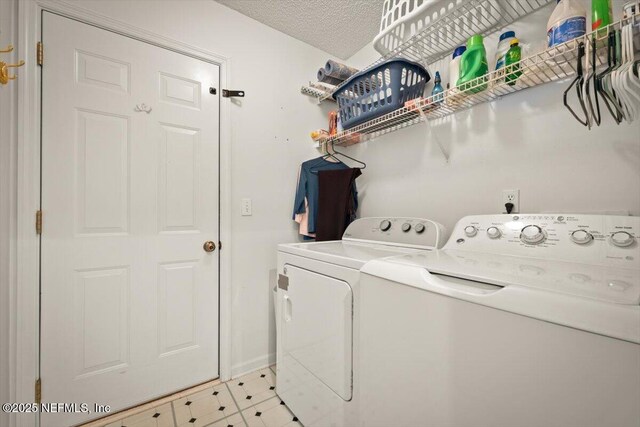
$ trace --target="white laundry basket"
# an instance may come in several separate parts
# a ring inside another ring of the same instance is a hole
[[[474,34],[483,33],[487,30],[497,25],[500,19],[500,5],[498,0],[385,0],[381,19],[380,32],[374,40],[374,47],[382,55],[388,55],[416,34],[429,27],[433,29],[433,34],[428,34],[425,40],[428,44],[426,50],[430,56],[448,52]]]

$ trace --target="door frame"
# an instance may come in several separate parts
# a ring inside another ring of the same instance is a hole
[[[231,61],[228,57],[181,42],[111,18],[60,0],[20,0],[18,8],[19,53],[26,62],[16,82],[18,86],[17,246],[16,330],[16,346],[14,364],[10,368],[16,375],[15,394],[16,402],[34,402],[35,381],[39,376],[40,349],[39,344],[39,309],[40,239],[35,230],[35,212],[40,209],[41,181],[40,161],[41,157],[41,73],[36,61],[36,43],[41,40],[42,12],[48,11],[134,39],[220,66],[220,95],[230,80]],[[231,152],[230,101],[220,96],[219,211],[219,233],[224,249],[219,254],[219,375],[221,380],[228,380],[231,376],[231,214]],[[25,414],[16,416],[15,425],[26,427],[36,425],[38,417],[34,414]],[[43,217],[43,228],[46,233],[46,211]],[[46,45],[44,55],[46,67]]]

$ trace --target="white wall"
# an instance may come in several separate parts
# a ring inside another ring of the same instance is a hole
[[[590,131],[578,124],[562,104],[562,93],[570,82],[563,81],[509,95],[490,104],[484,104],[433,123],[433,131],[451,153],[450,163],[446,162],[433,139],[427,136],[427,126],[422,124],[346,149],[349,154],[365,161],[368,166],[358,181],[361,198],[361,216],[389,216],[398,215],[427,217],[443,223],[450,231],[458,219],[466,215],[501,212],[501,190],[506,189],[520,189],[520,208],[522,212],[561,212],[627,211],[634,215],[640,215],[640,129],[639,123],[615,125],[602,105],[603,125]],[[549,6],[510,27],[523,42],[537,47],[545,43],[547,21],[553,6]],[[350,58],[350,65],[363,68],[379,56],[370,45]],[[493,58],[497,42],[495,37],[485,41],[489,58]],[[444,63],[430,65],[431,73],[448,69],[448,58]],[[614,15],[619,17],[622,1],[614,1]],[[448,83],[448,72],[443,75],[444,84]]]
[[[270,289],[275,285],[276,244],[298,240],[291,214],[298,166],[301,161],[318,155],[309,138],[309,131],[326,121],[326,112],[316,106],[313,100],[300,94],[300,85],[314,76],[318,67],[327,60],[327,54],[244,16],[211,0],[164,0],[160,1],[94,0],[74,0],[68,2],[93,12],[230,58],[230,83],[228,88],[246,90],[246,97],[231,102],[231,132],[232,238],[222,235],[224,251],[230,251],[232,262],[232,372],[238,374],[275,361],[275,332]],[[240,217],[240,200],[245,197],[253,198],[253,217]],[[15,163],[15,158],[3,155],[8,148],[2,128],[2,174],[6,173],[4,163]],[[2,264],[3,287],[1,303],[5,305],[4,264]],[[1,261],[6,261],[4,238]],[[4,209],[6,197],[3,192],[0,208]],[[2,334],[1,352],[7,348]]]
[[[5,86],[0,86],[0,403],[13,401],[15,374],[9,370],[10,360],[14,355],[12,351],[15,341],[15,334],[12,328],[15,320],[12,302],[15,301],[15,261],[16,239],[15,229],[16,219],[16,168],[17,158],[16,135],[17,127],[16,118],[17,100],[15,83]],[[17,4],[15,0],[6,1],[2,0],[0,4],[0,49],[4,49],[7,44],[17,45],[15,21],[17,10]],[[4,426],[9,425],[9,415],[0,411],[0,425]],[[2,61],[9,62],[6,58],[14,60],[19,57],[15,52],[11,55],[2,54]]]

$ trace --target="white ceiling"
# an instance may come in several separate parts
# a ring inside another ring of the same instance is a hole
[[[273,28],[336,56],[342,59],[346,59],[373,40],[378,31],[382,12],[383,0],[215,0],[218,2]]]

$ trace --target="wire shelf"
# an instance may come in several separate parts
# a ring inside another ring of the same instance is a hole
[[[403,57],[419,63],[426,67],[431,64],[449,55],[456,47],[465,43],[467,39],[476,34],[488,35],[540,9],[554,0],[468,0],[460,2],[451,1],[453,7],[445,13],[440,15],[436,10],[436,16],[428,16],[418,24],[423,24],[426,20],[425,26],[405,41],[395,32],[390,32],[381,39],[386,46],[396,46],[392,49],[384,49],[388,51],[377,61],[372,66],[385,60],[396,57]]]
[[[444,14],[435,18],[429,16],[433,23],[426,26],[406,41],[402,41],[393,33],[386,34],[385,38],[396,38],[390,43],[395,47],[379,58],[366,69],[371,68],[389,59],[400,57],[419,63],[425,67],[449,55],[456,47],[465,43],[469,37],[475,34],[481,34],[488,35],[536,11],[555,0],[467,0],[459,3]],[[303,86],[300,91],[306,95],[316,97],[319,103],[325,100],[333,101],[332,94],[341,87],[343,83],[322,94],[311,91],[317,83],[310,83],[309,86]]]
[[[596,55],[597,67],[606,63],[606,50],[607,38],[610,32],[618,29],[629,20],[638,18],[640,14],[637,14],[577,38],[524,58],[520,62],[493,72],[464,84],[466,89],[452,88],[436,95],[418,99],[405,103],[404,107],[339,133],[323,140],[322,142],[337,145],[352,145],[429,120],[439,119],[482,103],[489,102],[514,92],[567,78],[576,74],[578,47],[580,43],[586,44],[595,38],[596,42]],[[516,71],[521,73],[516,80],[509,82],[505,80],[506,74],[513,76]]]

